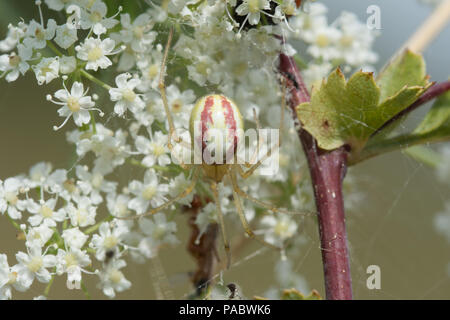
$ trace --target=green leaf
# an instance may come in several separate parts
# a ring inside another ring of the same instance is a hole
[[[380,76],[376,84],[372,73],[367,73],[360,71],[356,73],[347,81],[341,71],[337,69],[317,88],[313,88],[310,102],[300,104],[297,108],[298,117],[303,124],[303,128],[313,135],[322,149],[332,150],[348,144],[351,148],[351,156],[357,155],[364,147],[371,136],[375,132],[385,123],[397,114],[412,104],[431,85],[424,74],[424,64],[421,57],[406,50],[404,55],[393,61]],[[408,70],[413,67],[417,70]]]
[[[371,139],[362,152],[349,158],[348,165],[353,165],[364,160],[377,155],[409,147],[406,152],[421,161],[431,166],[435,166],[439,161],[438,157],[429,151],[425,152],[423,148],[410,148],[414,146],[447,141],[450,141],[450,90],[439,97],[417,128],[413,132],[393,137],[387,138],[384,140]]]
[[[403,54],[392,61],[380,74],[377,79],[377,83],[380,88],[381,95],[380,96],[382,101],[394,95],[405,86],[411,87],[414,86],[426,86],[427,84],[426,70],[425,63],[421,55],[416,54],[409,50],[405,50]]]
[[[448,91],[439,97],[418,127],[414,130],[413,134],[428,134],[432,133],[434,135],[450,135],[450,91]]]
[[[422,163],[432,168],[435,168],[444,160],[442,156],[439,152],[435,151],[431,148],[420,145],[417,145],[403,150],[403,152],[411,157],[417,161]]]

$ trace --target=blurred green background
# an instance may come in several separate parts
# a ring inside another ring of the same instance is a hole
[[[447,270],[450,262],[450,244],[433,229],[434,214],[442,210],[450,195],[450,188],[438,182],[433,171],[399,151],[366,162],[351,169],[365,197],[356,210],[347,213],[347,220],[351,257],[351,267],[354,286],[354,297],[359,299],[450,299],[450,277]],[[59,89],[60,84],[57,80],[46,86],[38,87],[33,72],[12,83],[0,82],[0,179],[27,172],[32,165],[41,161],[49,161],[57,168],[68,168],[73,156],[73,149],[66,142],[64,133],[69,127],[55,133],[51,127],[61,121],[56,112],[58,107],[46,101],[45,95]],[[431,12],[431,8],[414,0],[391,1],[347,0],[322,0],[329,8],[329,22],[333,21],[343,9],[354,12],[362,19],[366,19],[366,8],[373,3],[381,7],[382,29],[374,48],[380,56],[378,67],[382,66],[387,60]],[[237,283],[247,297],[263,294],[274,282],[273,264],[280,256],[269,250],[263,250],[261,254],[245,261],[223,274],[224,281]],[[185,249],[185,242],[188,238],[187,217],[180,215],[177,219],[181,244],[173,249],[162,250],[161,261],[168,276],[173,282],[176,298],[184,298],[193,291],[186,273],[195,269],[194,262]],[[310,290],[314,288],[324,295],[322,267],[316,224],[308,220],[301,230],[309,240],[307,244],[299,248],[301,257],[296,261],[295,268],[308,282]],[[448,26],[424,53],[431,80],[438,81],[446,80],[450,74],[450,26]],[[121,299],[150,299],[155,297],[151,281],[152,270],[149,266],[130,263],[125,270],[125,275],[133,284],[131,289],[116,296]],[[0,37],[4,38],[9,22],[17,23],[21,16],[27,21],[33,17],[38,20],[38,11],[31,1],[18,1],[0,0]],[[16,240],[16,231],[5,218],[0,218],[0,253],[7,253],[10,265],[15,263],[14,253],[24,249],[22,241]],[[57,277],[48,298],[59,299],[84,299],[82,291],[68,291],[65,286],[66,277]],[[381,269],[381,290],[367,290],[366,285],[366,267],[373,264],[379,265]],[[93,298],[104,299],[103,294],[95,288],[98,279],[94,276],[87,276],[87,287]],[[36,283],[26,294],[12,293],[15,298],[30,298],[42,294],[44,286]],[[258,243],[250,243],[236,259],[241,259],[262,248]],[[429,107],[417,111],[408,119],[407,126],[416,124]]]

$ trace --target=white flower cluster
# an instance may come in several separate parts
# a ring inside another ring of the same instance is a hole
[[[190,205],[192,194],[152,217],[136,220],[123,220],[159,206],[186,189],[190,182],[189,175],[171,162],[168,144],[168,124],[158,85],[168,26],[176,26],[177,40],[169,56],[167,98],[176,128],[188,130],[190,113],[198,95],[210,91],[219,91],[235,99],[247,121],[254,121],[254,110],[258,114],[262,125],[279,126],[281,95],[275,70],[279,53],[294,55],[296,50],[280,41],[281,36],[296,37],[308,44],[308,53],[315,59],[305,72],[310,80],[324,76],[333,65],[341,63],[352,68],[368,65],[377,59],[370,49],[373,38],[350,13],[343,14],[332,26],[326,24],[324,5],[312,4],[310,14],[302,13],[294,0],[169,1],[167,7],[151,1],[148,10],[134,17],[119,8],[111,16],[103,0],[44,0],[50,11],[58,11],[68,18],[64,21],[43,18],[40,1],[36,1],[41,21],[20,22],[9,27],[7,36],[0,44],[0,76],[10,83],[32,69],[40,86],[61,77],[62,88],[47,96],[47,100],[60,106],[57,112],[64,120],[55,130],[61,129],[72,119],[76,129],[67,132],[67,141],[75,146],[77,162],[72,169],[53,169],[49,163],[37,163],[28,174],[0,180],[0,213],[19,230],[25,241],[25,250],[16,254],[17,264],[9,264],[6,254],[0,254],[0,299],[12,298],[12,288],[25,292],[35,280],[48,284],[54,276],[67,274],[67,288],[83,288],[84,276],[96,274],[99,278],[99,286],[109,298],[131,286],[123,273],[127,264],[124,253],[138,263],[157,255],[161,246],[177,244],[177,226],[167,213],[180,205]],[[299,209],[312,204],[311,194],[299,200],[298,195],[305,192],[298,182],[296,173],[304,161],[292,161],[302,156],[295,130],[285,131],[278,175],[271,177],[252,176],[242,188],[250,195],[258,198],[271,197],[275,188],[284,191],[285,205]],[[278,245],[295,236],[298,222],[291,217],[271,214],[245,203],[244,208],[248,221],[265,215],[255,223],[266,241]],[[239,222],[231,197],[233,191],[227,186],[220,186],[221,209],[228,218]],[[209,223],[217,221],[216,207],[211,203],[202,208],[196,222],[203,233]],[[102,73],[105,69],[116,78],[114,84],[102,81]],[[104,123],[97,122],[97,114],[108,116]],[[207,187],[196,190],[209,198]],[[128,180],[119,179],[121,171]],[[286,116],[287,127],[292,126]]]
[[[121,259],[124,250],[130,250],[137,261],[142,261],[142,257],[153,257],[161,244],[178,242],[174,234],[176,227],[175,223],[167,221],[163,214],[157,214],[151,219],[141,219],[137,229],[132,231],[135,222],[115,219],[114,216],[128,216],[133,202],[140,203],[139,197],[130,200],[129,196],[116,194],[117,183],[106,180],[101,172],[96,169],[90,170],[85,166],[76,166],[76,178],[68,178],[69,173],[65,169],[52,170],[50,163],[39,163],[31,168],[29,174],[10,178],[0,182],[0,214],[7,214],[15,226],[19,229],[25,240],[26,252],[16,253],[17,264],[9,267],[6,255],[0,255],[0,299],[11,298],[11,287],[21,291],[27,290],[36,278],[39,282],[48,283],[52,276],[67,274],[67,288],[80,288],[82,273],[97,274],[101,278],[100,287],[107,296],[114,297],[116,291],[120,292],[130,287],[131,283],[125,278],[120,269],[126,266],[125,260]],[[104,218],[99,218],[98,210],[104,201],[111,215]],[[94,268],[91,255],[99,261],[99,268]],[[133,181],[130,185],[139,182]]]
[[[289,36],[301,40],[307,44],[306,52],[313,58],[302,72],[306,82],[311,85],[327,76],[332,70],[338,66],[346,73],[359,69],[366,71],[374,71],[372,66],[377,60],[377,55],[372,48],[377,32],[369,29],[365,23],[360,21],[356,15],[350,12],[343,12],[333,23],[329,24],[327,18],[327,7],[320,3],[310,3],[308,14],[302,14],[297,16],[290,20],[290,25]]]

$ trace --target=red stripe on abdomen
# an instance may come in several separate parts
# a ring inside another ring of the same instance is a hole
[[[228,128],[230,136],[234,137],[233,146],[233,151],[236,151],[237,145],[236,124],[236,120],[234,116],[234,111],[228,99],[222,96],[222,107],[223,107],[226,126]]]
[[[206,98],[206,99],[204,107],[201,113],[201,132],[202,132],[201,136],[202,152],[206,148],[206,144],[204,140],[204,138],[208,129],[207,126],[208,122],[212,124],[213,123],[212,114],[211,115],[212,109],[211,111],[213,104],[214,106],[214,97],[210,96]]]

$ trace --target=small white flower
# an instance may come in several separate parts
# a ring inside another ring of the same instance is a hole
[[[43,247],[50,239],[54,233],[54,230],[50,228],[52,227],[51,226],[44,222],[37,227],[33,227],[28,229],[26,233],[26,245],[30,247],[33,243],[37,243],[39,246]]]
[[[111,223],[105,222],[100,225],[99,230],[99,234],[94,234],[92,239],[89,245],[89,247],[93,248],[96,252],[96,257],[100,262],[105,260],[106,253],[112,251],[115,257],[119,252],[118,245],[122,243],[124,237],[129,231],[128,227],[123,223],[119,224],[115,224],[111,231]]]
[[[138,129],[142,126],[149,128],[156,118],[159,122],[163,122],[166,120],[164,116],[164,107],[159,103],[160,97],[158,93],[154,91],[147,91],[144,95],[143,100],[144,98],[145,108],[142,110],[136,110],[134,113],[134,117],[137,122],[135,126],[130,128],[130,132],[134,135],[137,135]]]
[[[61,276],[63,273],[67,273],[67,287],[70,289],[76,288],[80,288],[80,284],[82,279],[81,272],[91,273],[82,268],[88,266],[92,263],[89,256],[85,250],[81,250],[77,248],[70,247],[70,248],[66,250],[58,249],[56,260],[56,273]]]
[[[160,131],[155,132],[151,141],[139,135],[136,139],[136,147],[139,151],[145,155],[144,159],[142,160],[142,164],[148,167],[151,167],[157,163],[161,166],[169,165],[171,161],[168,154],[169,150],[167,146],[168,136]]]
[[[287,14],[289,16],[294,16],[297,12],[297,8],[296,4],[294,0],[284,0],[283,2],[276,7],[274,16],[278,18],[276,19],[283,20]]]
[[[41,49],[45,48],[47,44],[46,41],[50,40],[54,37],[56,28],[56,21],[50,18],[47,23],[47,28],[43,28],[43,26],[39,23],[34,20],[31,20],[28,26],[23,42],[26,46],[31,47],[37,49]]]
[[[95,224],[96,210],[96,206],[92,205],[88,197],[79,197],[76,207],[73,203],[68,204],[66,208],[69,217],[71,222],[72,226],[84,227]]]
[[[20,21],[17,27],[10,24],[8,26],[8,33],[5,39],[1,40],[0,43],[0,51],[7,52],[13,50],[24,36],[26,31],[26,27],[25,23],[21,22]]]
[[[153,26],[153,22],[151,20],[149,15],[145,13],[141,14],[135,18],[135,20],[131,23],[130,15],[126,13],[121,15],[121,25],[122,29],[120,32],[120,40],[124,43],[129,44],[132,50],[136,52],[143,52],[149,49],[149,48],[155,39],[157,34],[154,32],[150,31]],[[118,34],[115,39],[119,39]]]
[[[104,2],[97,0],[88,8],[81,10],[80,24],[82,29],[88,29],[93,28],[95,34],[100,34],[95,30],[99,30],[103,28],[110,29],[114,27],[119,21],[111,17],[106,19],[107,7]]]
[[[195,103],[196,97],[193,91],[189,89],[181,92],[177,85],[168,85],[166,92],[169,105],[173,118],[174,126],[177,128],[184,128],[189,129],[189,120],[191,112]],[[162,100],[160,100],[161,106],[162,104]]]
[[[134,90],[140,83],[140,80],[134,78],[130,79],[132,76],[128,73],[124,73],[117,76],[115,80],[117,88],[111,88],[109,91],[111,101],[117,101],[114,107],[114,112],[120,116],[124,114],[127,109],[129,109],[134,112],[134,110],[141,109],[145,108],[145,104],[141,99],[140,95],[135,93]]]
[[[264,240],[274,245],[281,245],[285,240],[294,236],[297,230],[297,224],[292,218],[287,215],[281,214],[276,215],[271,215],[266,216],[261,219],[261,224],[267,227],[269,229],[265,229],[264,236]]]
[[[189,1],[187,0],[173,0],[169,2],[168,7],[168,11],[172,14],[178,14],[184,9],[186,5]]]
[[[55,267],[56,263],[56,257],[53,255],[47,255],[46,252],[42,253],[42,248],[38,244],[34,243],[27,247],[27,253],[19,252],[16,254],[16,258],[19,263],[19,273],[23,273],[24,278],[23,283],[25,287],[29,287],[36,277],[39,282],[47,283],[51,280],[51,275],[47,268]]]
[[[56,222],[61,222],[65,220],[66,214],[64,209],[55,210],[57,199],[51,198],[46,201],[41,200],[39,204],[32,199],[25,200],[27,209],[33,216],[28,218],[29,223],[33,226],[37,226],[41,224],[41,223],[45,223],[47,226],[54,227],[56,226]]]
[[[29,178],[25,180],[26,187],[32,189],[38,187],[42,188],[41,192],[47,191],[53,193],[60,193],[63,189],[63,184],[67,179],[67,171],[63,169],[58,169],[52,172],[52,165],[47,162],[40,162],[35,165],[30,169],[29,174]]]
[[[109,211],[110,214],[115,217],[121,218],[129,216],[131,212],[128,208],[128,203],[130,200],[129,196],[120,194],[121,195],[117,195],[113,193],[111,193],[107,195],[107,207]]]
[[[56,35],[54,40],[61,48],[66,49],[67,49],[78,40],[77,33],[77,29],[69,26],[68,24],[64,24],[56,27]]]
[[[4,300],[11,299],[12,297],[11,287],[13,287],[17,290],[22,292],[27,290],[31,284],[24,275],[21,271],[21,268],[17,265],[10,267],[7,261],[7,256],[4,254],[0,254],[0,300]]]
[[[191,183],[191,181],[185,177],[186,176],[182,173],[170,181],[169,186],[169,193],[171,197],[175,197],[187,189],[187,188]],[[177,201],[179,203],[184,205],[188,205],[192,202],[194,194],[192,193],[187,196]]]
[[[159,76],[163,55],[161,46],[157,46],[157,50],[152,50],[141,59],[137,60],[137,66],[141,72],[141,83],[138,87],[138,89],[144,92],[151,88],[156,89],[158,88]]]
[[[108,181],[104,179],[104,175],[95,168],[90,173],[87,166],[76,166],[76,172],[77,176],[80,180],[76,182],[83,194],[90,197],[92,203],[97,205],[103,201],[103,197],[101,196],[100,192],[109,193],[114,193],[116,189],[117,182]]]
[[[58,114],[62,117],[66,117],[62,124],[58,127],[54,127],[54,130],[58,130],[64,126],[72,115],[75,123],[78,126],[89,123],[91,118],[89,111],[94,110],[99,111],[101,116],[104,114],[98,109],[92,107],[96,104],[91,100],[91,96],[87,96],[87,90],[85,91],[82,83],[77,81],[73,83],[70,93],[63,82],[64,89],[60,89],[55,93],[55,97],[60,100],[60,102],[51,100],[51,96],[48,96],[48,100],[52,101],[54,103],[63,106],[58,110]]]
[[[59,67],[60,67],[59,71],[63,74],[69,74],[75,71],[76,67],[76,58],[72,56],[62,56],[60,59],[60,63]]]
[[[217,77],[220,72],[219,70],[214,70],[218,67],[216,61],[207,55],[196,56],[197,62],[187,66],[190,80],[191,79],[201,86],[204,86],[207,80],[214,84],[218,84],[221,79],[212,77]]]
[[[215,204],[210,202],[203,207],[200,212],[196,217],[195,223],[199,229],[199,235],[197,239],[196,238],[197,242],[201,239],[200,238],[206,231],[208,227],[211,223],[218,223],[217,213],[217,209]]]
[[[23,200],[19,200],[18,195],[19,195],[19,191],[22,187],[22,182],[20,178],[7,178],[3,183],[0,180],[0,213],[4,213],[7,212],[9,216],[13,219],[20,219],[22,216],[21,211],[25,209],[24,202]]]
[[[341,57],[346,63],[355,68],[360,68],[366,65],[370,65],[376,62],[378,56],[370,49],[375,39],[375,33],[367,27],[365,23],[361,22],[355,14],[348,12],[342,12],[340,16],[337,20],[337,24],[340,28],[341,32],[341,36],[338,41],[338,46]]]
[[[5,78],[7,82],[11,82],[16,80],[20,74],[24,75],[30,67],[27,61],[29,61],[32,57],[32,49],[22,44],[17,45],[18,53],[13,52],[9,54],[5,54],[0,56],[0,71],[2,75],[6,74]]]
[[[310,36],[312,32],[316,29],[320,27],[328,25],[326,14],[328,9],[324,4],[316,2],[313,3],[310,3],[308,13],[301,12],[298,16],[293,17],[289,20],[289,24],[291,28],[290,32],[295,38],[304,39],[304,36]]]
[[[61,236],[64,240],[66,247],[81,249],[87,240],[89,236],[80,231],[78,227],[73,228],[67,229],[63,231]]]
[[[116,293],[114,292],[121,292],[131,287],[131,282],[126,279],[123,274],[120,270],[126,266],[126,262],[121,259],[117,260],[114,260],[110,262],[105,270],[99,273],[100,281],[99,287],[102,288],[104,294],[110,298],[114,298]]]
[[[178,243],[178,241],[174,233],[177,231],[176,222],[168,222],[165,215],[160,212],[154,215],[153,214],[153,219],[140,218],[139,222],[139,226],[141,230],[147,237],[143,238],[139,244],[138,248],[142,254],[148,258],[154,257],[158,252],[159,247],[164,244],[170,244],[172,245]]]
[[[115,132],[106,128],[101,124],[97,122],[96,129],[96,134],[91,134],[87,135],[81,133],[77,130],[69,134],[68,139],[71,142],[76,144],[77,148],[77,154],[81,157],[90,151],[94,153],[96,157],[95,161],[95,171],[105,175],[113,171],[114,168],[124,163],[125,159],[129,156],[129,152],[131,148],[127,143],[128,132],[120,129]]]
[[[36,65],[32,67],[32,68],[35,73],[37,81],[39,85],[46,84],[47,84],[59,76],[59,59],[58,57],[54,57],[52,58],[44,58]]]
[[[45,0],[46,5],[51,9],[56,11],[60,11],[66,7],[67,6],[76,1],[77,0]]]
[[[168,191],[168,185],[159,183],[157,176],[154,170],[147,170],[144,176],[144,181],[142,182],[135,180],[131,181],[128,188],[130,192],[136,196],[135,198],[131,199],[128,205],[129,208],[136,211],[139,215],[145,212],[151,204],[153,208],[163,204],[166,199],[164,196]]]
[[[333,67],[331,63],[327,62],[320,63],[322,64],[309,63],[306,69],[302,70],[302,75],[305,82],[308,86],[310,88],[317,82],[321,81],[328,76],[331,71]]]
[[[77,52],[77,56],[80,60],[87,61],[86,70],[93,70],[97,72],[98,68],[105,69],[113,64],[107,56],[117,54],[113,50],[115,46],[115,41],[109,38],[103,39],[90,37],[90,38],[85,39],[84,43],[75,47]]]
[[[28,184],[30,188],[34,188],[43,184],[50,174],[52,170],[52,167],[51,163],[47,162],[40,162],[30,168],[29,174],[30,180]]]
[[[247,19],[251,25],[255,25],[259,23],[261,11],[264,10],[270,10],[270,0],[243,0],[242,4],[237,7],[236,10],[237,14],[241,16],[246,16],[245,20],[244,20],[243,24],[244,26]]]
[[[321,58],[327,61],[330,61],[339,57],[339,51],[337,47],[338,40],[341,36],[341,31],[334,27],[325,25],[312,30],[310,34],[305,34],[303,38],[307,43],[311,43],[307,50],[308,53],[315,58]]]

